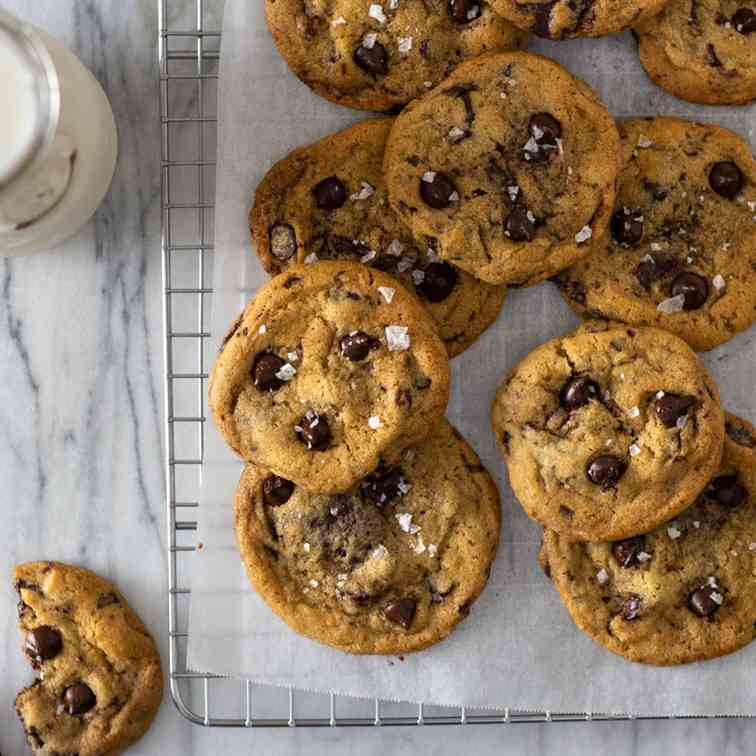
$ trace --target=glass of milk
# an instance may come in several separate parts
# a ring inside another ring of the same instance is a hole
[[[112,179],[117,157],[117,132],[111,107],[97,80],[70,51],[43,31],[22,22],[0,8],[0,111],[4,115],[0,119],[0,256],[19,255],[49,249],[75,234],[91,217],[104,198]]]

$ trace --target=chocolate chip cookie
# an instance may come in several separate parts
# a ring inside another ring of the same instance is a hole
[[[668,0],[491,0],[494,10],[517,26],[544,38],[559,39],[578,37],[598,37],[622,31],[659,12]]]
[[[555,278],[569,304],[585,317],[601,317],[636,324],[657,325],[677,334],[697,350],[707,350],[728,340],[756,320],[756,162],[746,141],[724,128],[671,118],[636,119],[620,123],[624,165],[609,232],[591,254]]]
[[[578,627],[611,651],[633,661],[659,665],[680,664],[720,656],[739,649],[753,639],[756,620],[756,594],[753,589],[756,556],[756,430],[748,423],[728,414],[724,456],[720,467],[708,482],[692,507],[650,533],[615,542],[575,543],[551,529],[545,532],[542,554],[558,592]]]
[[[587,86],[550,59],[527,53],[491,54],[461,65],[452,76],[427,95],[409,105],[396,120],[387,143],[384,165],[390,203],[421,245],[433,247],[442,259],[489,283],[530,286],[582,258],[607,229],[614,203],[616,178],[619,168],[619,137],[611,116]]]
[[[714,104],[743,104],[756,99],[756,3],[752,0],[670,0],[658,16],[649,18],[636,26],[641,63],[655,83],[681,98],[695,103]]]
[[[266,0],[267,21],[279,52],[297,76],[319,95],[340,104],[366,110],[385,111],[401,106],[437,84],[462,61],[492,50],[525,48],[527,35],[491,10],[488,0],[327,0]]]
[[[140,738],[149,727],[161,702],[163,682],[160,661],[154,642],[121,593],[107,581],[84,569],[55,562],[34,562],[17,566],[14,571],[15,587],[19,595],[18,611],[20,628],[24,634],[24,651],[40,678],[16,697],[16,708],[30,745],[35,754],[77,754],[81,756],[97,756],[119,752]]]
[[[434,424],[429,437],[404,451],[392,465],[382,465],[341,496],[312,494],[260,467],[249,465],[243,473],[236,495],[236,531],[242,557],[252,584],[271,608],[296,632],[353,654],[395,654],[418,650],[444,639],[467,614],[486,583],[499,540],[500,510],[497,488],[472,449],[444,418]]]
[[[722,455],[724,423],[717,387],[693,351],[680,338],[656,328],[636,328],[590,321],[572,333],[543,344],[521,361],[498,391],[492,410],[493,429],[507,465],[512,489],[528,515],[571,539],[614,540],[647,531],[685,510],[716,471]]]
[[[446,408],[449,388],[449,360],[431,317],[418,299],[387,274],[353,262],[330,261],[292,267],[261,288],[230,331],[210,377],[209,403],[217,426],[228,444],[247,460],[258,463],[311,492],[343,492],[376,467],[382,459],[389,461],[407,446],[424,437]]]
[[[481,282],[440,259],[432,248],[418,246],[388,204],[382,168],[385,143],[393,121],[383,118],[369,120],[294,152],[276,164],[267,174],[257,188],[250,216],[253,243],[266,271],[274,275],[308,259],[350,259],[389,272],[420,297],[433,317],[451,357],[461,353],[497,318],[505,298],[505,288]]]

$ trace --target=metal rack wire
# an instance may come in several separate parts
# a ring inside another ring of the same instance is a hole
[[[201,467],[204,454],[205,396],[208,373],[209,303],[214,231],[216,100],[223,0],[157,0],[160,95],[162,195],[162,274],[164,298],[164,364],[167,532],[169,587],[169,668],[171,696],[181,714],[194,723],[217,727],[301,727],[508,724],[569,721],[626,720],[635,717],[585,713],[561,713],[436,707],[351,698],[332,693],[324,695],[258,685],[246,679],[233,679],[187,670],[186,658],[190,588],[186,587],[186,567],[195,551]]]

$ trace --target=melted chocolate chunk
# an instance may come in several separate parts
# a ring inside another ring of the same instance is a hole
[[[424,270],[424,275],[423,279],[416,287],[418,293],[429,302],[434,303],[438,303],[448,298],[457,284],[458,274],[455,268],[448,263],[444,262],[432,262]]]
[[[627,207],[622,207],[613,214],[611,221],[611,232],[614,239],[623,246],[628,247],[636,246],[642,239],[644,231],[644,218],[641,212],[637,210],[633,210]]]
[[[638,558],[639,554],[644,552],[646,543],[645,536],[641,535],[613,543],[612,548],[612,552],[615,559],[622,568],[628,568],[637,566],[641,564]]]
[[[108,606],[120,604],[120,599],[115,593],[111,592],[103,594],[98,598],[97,605],[97,609],[102,609]]]
[[[313,189],[313,193],[318,207],[325,210],[335,210],[343,206],[347,198],[347,193],[346,188],[342,181],[335,176],[331,176],[320,181]]]
[[[311,410],[299,420],[294,429],[296,434],[299,439],[309,450],[320,451],[324,451],[329,447],[332,437],[329,424],[326,418]]]
[[[655,400],[655,409],[658,416],[665,427],[672,428],[676,426],[679,419],[687,415],[689,411],[695,404],[695,397],[687,395],[682,396],[670,393],[665,393]]]
[[[420,194],[425,204],[434,209],[444,209],[450,205],[456,192],[456,187],[451,177],[442,172],[431,172],[433,177],[430,181],[421,177],[420,186]]]
[[[706,495],[726,507],[735,507],[741,504],[747,498],[747,491],[738,481],[737,475],[725,475],[716,477],[710,482],[705,490]]]
[[[641,597],[636,594],[627,594],[619,608],[619,613],[626,621],[632,621],[641,616],[643,605]]]
[[[698,309],[703,306],[708,298],[709,292],[709,286],[707,280],[698,274],[689,271],[685,271],[678,274],[672,282],[671,291],[672,296],[684,295],[683,308],[686,310],[693,310]]]
[[[677,272],[680,267],[680,263],[678,259],[667,255],[653,254],[644,256],[634,270],[634,274],[641,285],[648,289],[655,281],[673,274]]]
[[[550,2],[534,5],[533,9],[534,23],[530,30],[532,32],[538,36],[549,39],[551,36],[549,25],[551,12],[557,3],[557,0],[553,0]]]
[[[528,124],[528,130],[530,137],[524,149],[523,157],[527,162],[536,163],[543,162],[549,159],[558,152],[558,140],[562,132],[560,122],[549,113],[538,113],[531,117]]]
[[[449,14],[456,23],[463,24],[475,20],[481,16],[481,0],[449,0],[448,5]]]
[[[367,477],[360,483],[359,492],[363,500],[380,508],[389,505],[396,499],[403,496],[408,487],[403,471],[400,467],[379,467],[376,471]]]
[[[531,241],[535,235],[535,219],[532,213],[523,207],[519,206],[512,210],[507,219],[505,226],[505,235],[513,241],[518,242]]]
[[[467,84],[465,85],[459,85],[448,88],[444,93],[449,96],[459,98],[463,102],[465,110],[465,120],[469,125],[475,120],[475,112],[470,93],[479,89],[473,84]]]
[[[379,75],[387,75],[389,70],[388,63],[388,53],[385,47],[376,41],[370,49],[362,44],[356,48],[353,55],[353,59],[357,66],[370,74]]]
[[[709,185],[714,192],[726,198],[733,198],[741,191],[743,184],[743,174],[737,165],[731,161],[721,161],[713,164],[709,172]]]
[[[269,240],[271,251],[274,257],[281,261],[285,261],[291,258],[295,252],[297,247],[296,236],[293,228],[287,224],[278,224],[271,228],[269,234]]]
[[[67,687],[63,693],[62,702],[64,710],[71,716],[77,716],[85,713],[92,709],[96,704],[96,698],[92,690],[84,682],[80,682]]]
[[[351,361],[355,362],[365,360],[371,351],[380,347],[380,342],[376,339],[361,331],[355,331],[342,338],[340,342],[340,348],[342,356]]]
[[[730,422],[726,422],[726,432],[729,437],[738,444],[750,448],[756,448],[756,440],[745,428]]]
[[[715,580],[707,581],[707,582],[691,593],[688,598],[688,605],[691,611],[700,617],[712,617],[720,607],[723,602],[723,597]]]
[[[258,354],[255,358],[253,365],[252,373],[255,387],[262,392],[275,392],[283,386],[284,382],[275,375],[282,368],[285,363],[283,359],[269,352],[264,352]]]
[[[668,196],[669,192],[667,188],[655,182],[644,180],[643,184],[645,190],[649,192],[655,201],[662,201]]]
[[[737,32],[746,35],[756,32],[756,12],[750,8],[743,7],[738,9],[732,17],[731,23]]]
[[[384,607],[384,614],[388,620],[401,626],[402,628],[407,629],[411,626],[416,610],[416,600],[409,598],[403,598],[391,602]]]
[[[626,470],[627,466],[623,460],[613,455],[602,454],[590,461],[586,467],[586,474],[589,480],[596,485],[600,486],[603,490],[607,490],[615,486],[621,478]]]
[[[62,651],[62,636],[58,630],[50,626],[39,626],[29,631],[26,637],[25,646],[25,652],[32,662],[33,666],[37,668],[45,661],[49,660],[57,656]]]
[[[598,384],[587,376],[581,375],[573,378],[562,387],[560,394],[560,400],[563,407],[569,411],[574,410],[586,404],[591,400],[598,400],[600,396],[600,390]]]
[[[263,500],[266,505],[270,507],[277,507],[286,503],[293,493],[295,487],[294,483],[276,475],[270,475],[264,480],[262,488],[263,492]]]

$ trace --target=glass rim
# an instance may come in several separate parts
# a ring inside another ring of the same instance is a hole
[[[56,136],[60,116],[61,100],[60,84],[57,70],[45,43],[33,27],[0,8],[0,27],[11,35],[26,55],[34,71],[41,108],[35,127],[35,136],[30,146],[9,175],[0,180],[0,191],[4,191],[9,186],[32,166],[44,159]]]

